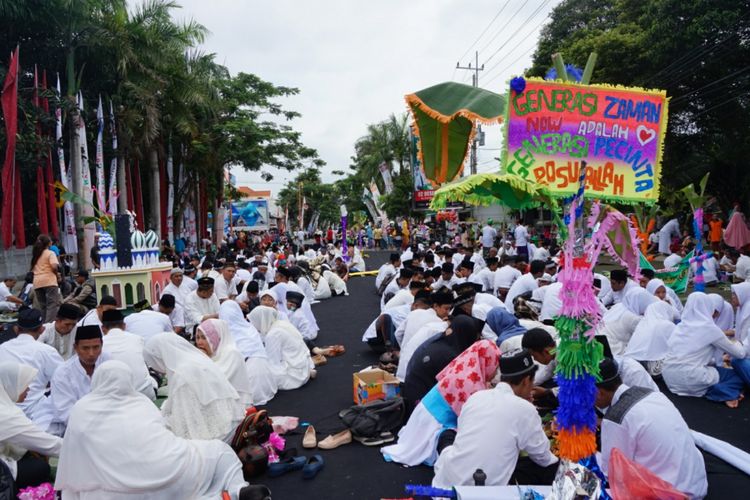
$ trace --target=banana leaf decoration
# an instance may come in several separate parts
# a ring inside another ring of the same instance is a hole
[[[69,201],[75,204],[91,206],[96,216],[87,216],[81,217],[81,221],[84,225],[95,222],[101,226],[103,230],[113,234],[114,227],[113,225],[114,221],[113,217],[110,213],[99,210],[93,203],[87,201],[83,198],[68,190],[62,190],[60,193],[60,198],[65,201]]]
[[[461,174],[463,166],[476,130],[475,121],[487,124],[501,124],[505,110],[506,101],[504,96],[482,89],[454,82],[445,82],[405,96],[414,121],[414,130],[419,139],[418,157],[424,169],[425,175],[428,179],[439,185],[453,180]]]

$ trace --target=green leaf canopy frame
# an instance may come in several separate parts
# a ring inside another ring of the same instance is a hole
[[[418,157],[424,169],[427,178],[439,185],[451,181],[460,175],[472,140],[476,131],[475,122],[490,124],[498,124],[502,122],[506,104],[504,96],[482,89],[454,82],[445,82],[405,96],[406,101],[413,117],[415,132],[419,139]]]
[[[473,175],[464,179],[445,185],[435,191],[430,207],[433,211],[444,208],[451,202],[459,202],[478,206],[501,205],[518,210],[537,207],[550,202],[554,203],[549,194],[548,190],[542,185],[534,183],[513,174],[484,173]]]

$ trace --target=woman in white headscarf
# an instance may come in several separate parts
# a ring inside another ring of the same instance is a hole
[[[729,340],[721,329],[713,321],[720,313],[709,296],[701,292],[693,292],[687,299],[680,323],[676,327],[668,342],[668,352],[664,362],[662,374],[668,387],[673,393],[683,396],[705,397],[714,401],[724,401],[729,407],[734,408],[738,406],[740,394],[743,387],[743,380],[731,369],[715,366],[715,351],[726,352],[737,359],[745,358],[745,350],[741,344]]]
[[[289,390],[298,388],[305,384],[314,374],[314,364],[310,356],[310,352],[300,332],[288,321],[278,319],[278,311],[265,306],[258,306],[249,314],[249,320],[260,333],[265,343],[267,355],[279,389],[284,390]]]
[[[643,318],[637,325],[625,351],[625,356],[646,364],[647,371],[653,376],[660,375],[662,368],[662,362],[668,351],[668,341],[675,327],[673,320],[674,311],[671,305],[664,301],[656,301],[647,307]]]
[[[291,317],[293,312],[288,309],[287,302],[287,292],[292,291],[304,294],[306,293],[295,283],[290,281],[285,283],[281,282],[277,283],[274,287],[270,289],[275,295],[277,304],[277,309],[285,314],[287,319]],[[309,324],[309,328],[310,332],[314,332],[313,338],[317,337],[319,329],[316,319],[312,311],[311,305],[309,300],[305,297],[299,310],[307,320]]]
[[[91,392],[76,403],[71,412],[57,472],[55,489],[63,492],[63,499],[92,500],[105,498],[109,500],[201,499],[221,498],[222,492],[226,491],[232,499],[244,500],[251,489],[244,480],[240,461],[228,445],[218,440],[190,440],[175,436],[165,425],[162,416],[152,402],[133,388],[131,370],[123,363],[112,359],[99,366],[92,377]]]
[[[0,365],[0,460],[9,468],[17,489],[38,485],[49,480],[50,468],[45,460],[27,455],[28,450],[47,456],[58,456],[62,445],[62,439],[41,430],[30,420],[17,405],[25,399],[29,385],[37,374],[37,369],[26,365],[3,361]]]
[[[651,294],[655,296],[660,300],[665,301],[672,305],[672,306],[676,312],[678,319],[684,307],[676,292],[669,287],[660,279],[650,279],[646,285],[646,290]]]
[[[274,397],[278,389],[275,377],[272,373],[265,347],[257,330],[251,323],[246,320],[239,306],[234,301],[225,301],[222,305],[219,312],[219,318],[227,323],[230,332],[235,339],[237,347],[245,358],[245,370],[249,381],[252,405],[264,405]]]
[[[739,340],[743,344],[745,351],[745,359],[735,357],[730,361],[735,371],[742,379],[746,385],[750,386],[750,282],[745,282],[731,286],[732,296],[732,304],[737,307],[734,332],[735,339]]]
[[[284,300],[281,304],[277,299],[277,294],[270,289],[268,289],[260,293],[259,298],[259,303],[264,306],[272,308],[278,311],[279,320],[280,319],[288,320],[288,311],[286,305],[286,299],[284,296]]]
[[[715,309],[720,312],[719,316],[715,318],[715,324],[726,333],[734,333],[735,317],[734,310],[731,303],[727,302],[722,296],[716,293],[708,294]]]
[[[630,340],[647,307],[657,300],[645,290],[639,287],[635,287],[628,291],[621,302],[615,305],[604,314],[598,328],[600,334],[606,335],[612,351],[613,355],[623,355]]]
[[[219,367],[240,396],[241,402],[245,408],[252,406],[252,391],[245,367],[243,355],[238,350],[225,321],[218,319],[209,319],[201,323],[196,330],[196,347],[210,357]]]
[[[178,436],[190,439],[223,439],[229,443],[237,426],[244,416],[244,408],[238,394],[221,369],[202,352],[178,335],[171,332],[157,334],[145,343],[144,356],[147,365],[158,372],[167,375],[169,396],[161,408],[168,427]]]

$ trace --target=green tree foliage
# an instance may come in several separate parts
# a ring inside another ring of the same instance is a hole
[[[87,124],[89,148],[92,152],[95,133],[95,103],[99,96],[113,102],[118,126],[118,156],[123,168],[140,159],[146,212],[151,214],[151,226],[157,229],[159,180],[158,167],[165,162],[169,150],[174,151],[175,165],[184,165],[187,183],[176,197],[175,212],[177,225],[185,204],[197,205],[196,192],[199,183],[207,187],[211,208],[216,209],[223,198],[223,169],[230,167],[263,172],[264,178],[271,179],[271,169],[293,170],[311,164],[319,168],[324,164],[315,150],[305,146],[291,122],[300,115],[277,104],[279,99],[299,93],[299,89],[277,86],[255,75],[244,73],[233,75],[215,60],[215,55],[200,52],[196,48],[208,35],[206,28],[194,20],[177,22],[174,15],[180,5],[170,0],[147,0],[129,5],[123,0],[0,0],[0,53],[5,57],[19,44],[21,57],[20,101],[21,119],[17,161],[22,170],[24,186],[32,186],[37,150],[47,150],[34,137],[34,111],[29,111],[33,65],[46,70],[49,84],[54,87],[56,73],[61,77],[63,95],[74,96],[80,88],[86,102],[83,117]],[[73,99],[59,99],[52,92],[53,106],[63,105],[67,127],[79,112]],[[105,155],[107,168],[112,154],[109,135],[105,132]],[[64,140],[66,159],[71,164],[71,137],[66,133]],[[7,59],[0,61],[0,77],[5,75]],[[46,129],[53,125],[47,116]],[[150,201],[146,193],[157,194]]]
[[[583,67],[590,52],[597,51],[598,59],[592,82],[665,89],[671,100],[669,108],[669,124],[665,145],[662,181],[670,192],[711,173],[708,190],[716,195],[726,209],[734,199],[743,199],[750,186],[750,171],[747,167],[747,159],[750,155],[750,140],[747,133],[750,127],[750,74],[747,64],[750,59],[750,2],[746,0],[655,0],[647,2],[636,0],[565,0],[553,10],[551,22],[543,30],[528,75],[543,76],[550,66],[552,53],[561,52],[566,61]]]

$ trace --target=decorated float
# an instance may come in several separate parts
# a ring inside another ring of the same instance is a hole
[[[640,258],[638,232],[649,226],[635,228],[631,220],[606,202],[651,207],[658,200],[664,135],[666,131],[668,100],[664,91],[589,84],[597,56],[592,53],[584,71],[565,65],[560,54],[553,57],[553,66],[546,79],[513,77],[506,96],[454,83],[442,84],[405,96],[412,115],[415,133],[419,138],[419,157],[428,179],[441,186],[435,193],[431,208],[439,211],[452,202],[480,205],[500,204],[518,210],[544,206],[551,210],[559,228],[563,256],[560,274],[562,310],[554,322],[560,336],[557,358],[556,376],[559,387],[559,408],[555,416],[559,455],[563,462],[552,492],[553,498],[563,498],[567,480],[578,477],[577,487],[583,484],[582,476],[594,478],[586,495],[607,497],[600,483],[606,481],[595,462],[597,422],[594,405],[600,362],[603,358],[603,347],[593,336],[601,315],[593,288],[593,270],[603,250],[635,276],[639,275]],[[504,123],[504,142],[499,173],[475,174],[459,180],[474,131],[474,122]],[[645,209],[645,219],[654,213]]]

